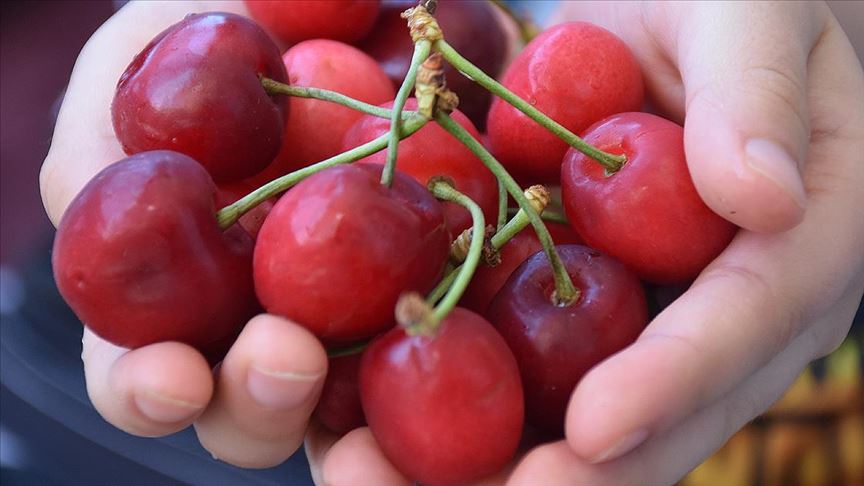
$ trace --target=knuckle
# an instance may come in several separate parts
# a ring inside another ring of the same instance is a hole
[[[802,134],[810,134],[810,125],[806,102],[806,87],[804,83],[805,76],[801,73],[795,73],[791,67],[794,63],[776,61],[776,63],[757,63],[746,66],[742,71],[738,85],[744,90],[768,103],[771,109],[785,116],[792,114]]]

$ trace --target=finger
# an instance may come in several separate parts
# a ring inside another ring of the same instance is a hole
[[[183,429],[202,413],[210,399],[213,391],[213,382],[210,368],[201,354],[187,345],[172,342],[155,344],[130,351],[111,344],[85,329],[84,333],[82,357],[88,394],[97,411],[112,425],[134,435],[153,437],[167,435]]]
[[[219,459],[242,467],[259,468],[274,466],[288,458],[302,443],[307,423],[320,395],[327,369],[327,356],[319,341],[305,328],[281,318],[269,315],[259,315],[248,323],[223,361],[218,373],[216,391],[211,404],[195,424],[199,439],[204,447]]]
[[[133,2],[127,5],[104,24],[87,42],[76,61],[57,120],[50,149],[40,173],[40,186],[43,202],[50,219],[56,227],[69,203],[95,174],[111,163],[126,157],[114,134],[110,109],[118,79],[137,53],[141,51],[155,35],[190,13],[216,10],[247,14],[243,2],[182,2]]]
[[[330,486],[392,486],[411,485],[412,481],[404,477],[386,458],[374,438],[368,427],[361,427],[350,432],[334,443],[327,453],[323,460],[322,473],[323,484]]]

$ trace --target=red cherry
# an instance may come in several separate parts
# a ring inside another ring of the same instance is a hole
[[[277,47],[261,29],[249,19],[229,13],[191,14],[157,36],[132,62],[120,78],[112,105],[112,119],[116,134],[127,154],[166,148],[186,154],[203,164],[217,181],[232,181],[253,175],[268,165],[279,150],[283,125],[283,99],[271,98],[260,84],[259,75],[287,83],[287,77]]]
[[[272,209],[277,199],[275,196],[274,198],[263,201],[239,218],[238,222],[243,229],[255,240],[262,225],[267,216]],[[216,199],[217,209],[220,209],[233,203],[244,197],[259,187],[248,181],[241,181],[239,182],[219,184]]]
[[[494,267],[483,264],[478,267],[459,304],[478,313],[484,314],[490,303],[513,272],[530,256],[542,250],[542,246],[534,230],[529,227],[519,233],[502,246],[499,251],[500,263]],[[545,222],[555,244],[574,244],[582,242],[581,238],[568,226],[559,223]]]
[[[253,243],[248,234],[236,225],[223,232],[216,223],[214,199],[216,187],[206,171],[191,158],[171,151],[154,151],[135,155],[108,166],[89,182],[68,208],[58,228],[53,249],[54,276],[61,294],[80,319],[99,336],[119,346],[135,348],[162,341],[180,341],[204,350],[234,334],[257,311],[251,268]]]
[[[698,195],[690,177],[684,153],[683,128],[675,123],[647,113],[622,113],[600,121],[585,132],[585,140],[601,150],[616,154],[625,154],[628,160],[618,172],[608,177],[599,163],[574,150],[567,152],[562,169],[562,196],[568,220],[588,244],[614,257],[632,268],[642,279],[663,284],[684,282],[693,278],[726,247],[736,232],[736,227],[710,210]]]
[[[522,431],[523,419],[523,396],[517,366],[512,354],[494,328],[480,316],[464,309],[456,308],[441,323],[435,336],[408,336],[402,328],[395,328],[374,341],[364,353],[360,371],[360,391],[363,408],[372,432],[385,455],[403,474],[425,485],[463,484],[498,471],[513,457]]]
[[[379,8],[379,0],[246,0],[245,4],[254,19],[280,40],[290,45],[306,40],[318,38],[331,39],[351,43],[358,41],[364,37],[372,27],[378,14]]]
[[[359,371],[362,353],[356,353],[338,357],[330,358],[328,372],[315,413],[319,421],[329,429],[339,434],[345,434],[359,427],[366,425],[366,420],[361,405],[359,387]]]
[[[492,5],[488,2],[441,0],[434,15],[445,34],[448,43],[474,64],[494,78],[502,69],[508,50],[508,39],[497,19]],[[413,46],[405,21],[399,15],[405,10],[417,5],[417,1],[403,0],[385,3],[371,33],[359,47],[376,59],[395,85],[400,86],[407,73],[413,52]],[[446,63],[445,72],[448,87],[460,97],[460,110],[468,116],[476,126],[483,128],[492,97],[489,92],[458,72],[455,68]]]
[[[351,46],[335,41],[319,39],[301,42],[284,53],[283,59],[291,85],[326,89],[338,92],[361,101],[376,105],[394,99],[394,89],[389,80],[374,60],[363,52]],[[254,179],[259,186],[282,175],[341,153],[342,139],[347,131],[363,114],[355,110],[325,101],[291,97],[288,101],[288,112],[281,150],[273,163]]]
[[[280,198],[266,220],[258,236],[254,258],[255,285],[258,296],[268,312],[284,316],[305,326],[318,336],[329,341],[352,341],[369,337],[392,326],[395,305],[400,293],[412,290],[425,293],[435,285],[442,272],[449,250],[449,236],[444,223],[442,207],[426,189],[407,176],[398,172],[390,189],[380,184],[381,167],[367,164],[332,167],[307,178]]]
[[[643,84],[639,67],[633,55],[625,43],[609,31],[589,23],[573,22],[554,26],[533,39],[507,69],[502,82],[507,88],[574,133],[579,133],[593,123],[612,114],[640,109],[643,101]],[[566,143],[507,103],[497,98],[493,101],[489,114],[487,128],[492,151],[503,165],[518,179],[526,181],[555,182],[559,178],[561,160],[568,147]]]
[[[435,123],[429,123],[410,137],[401,141],[398,146],[397,168],[425,186],[432,177],[442,175],[449,177],[455,183],[455,188],[475,201],[483,211],[487,221],[494,221],[497,215],[498,195],[497,182],[494,176],[473,153],[447,132]],[[343,141],[343,150],[348,150],[388,133],[391,121],[365,114],[347,133]],[[455,235],[472,226],[471,214],[457,203],[444,203],[446,221],[451,234]],[[457,109],[450,116],[476,138],[480,135],[470,121]],[[358,161],[364,163],[385,164],[387,151],[382,151]],[[409,98],[405,110],[417,109],[416,99]],[[391,102],[381,106],[393,107]]]
[[[553,305],[554,279],[551,267],[543,251],[536,253],[516,270],[492,302],[486,314],[507,342],[519,365],[525,392],[527,421],[544,430],[561,434],[567,405],[571,393],[582,376],[593,366],[633,342],[648,323],[644,291],[638,279],[621,263],[592,249],[576,245],[556,246],[566,269],[581,293],[577,301],[568,306]]]

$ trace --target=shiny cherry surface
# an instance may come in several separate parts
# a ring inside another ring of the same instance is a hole
[[[388,459],[406,476],[425,485],[450,485],[465,484],[498,471],[513,457],[522,431],[523,419],[523,398],[518,369],[512,354],[501,337],[486,320],[470,311],[457,307],[445,318],[434,336],[410,336],[401,328],[395,328],[374,341],[364,353],[360,371],[360,391],[363,408],[373,435]]]
[[[369,164],[335,166],[307,178],[280,198],[265,221],[256,241],[254,261],[255,286],[258,297],[268,312],[289,318],[306,327],[325,341],[352,341],[369,337],[392,326],[396,301],[401,293],[412,290],[424,293],[430,290],[440,277],[449,251],[449,234],[445,225],[441,204],[422,186],[398,170],[390,189],[380,184],[381,166]]]
[[[435,123],[429,123],[416,133],[400,142],[398,146],[397,168],[425,186],[431,178],[442,175],[450,178],[455,184],[455,188],[468,196],[480,206],[488,222],[494,221],[497,216],[497,182],[494,176],[476,156],[456,139]],[[351,149],[390,132],[390,121],[382,118],[365,115],[348,131],[343,141],[343,150]],[[444,203],[447,225],[454,237],[472,225],[471,214],[457,203]],[[480,135],[471,122],[457,109],[450,116],[476,138]],[[385,164],[387,151],[382,151],[358,161],[362,163]],[[406,104],[406,110],[413,110],[417,108],[416,100],[411,97]],[[381,106],[392,107],[392,102]]]
[[[682,127],[655,115],[644,113],[621,113],[599,122],[586,131],[585,140],[603,151],[626,155],[628,160],[618,172],[608,176],[597,162],[571,149],[564,159],[562,170],[562,199],[569,222],[588,244],[614,257],[629,266],[644,280],[662,284],[681,283],[695,278],[730,242],[736,231],[736,227],[709,209],[700,198],[691,179],[685,158]]]
[[[361,406],[359,387],[359,370],[362,354],[357,353],[344,356],[334,357],[329,359],[328,371],[315,413],[316,418],[326,427],[339,434],[345,434],[359,427],[366,425],[366,420]]]
[[[278,39],[290,45],[306,40],[320,38],[352,43],[362,39],[372,27],[379,12],[379,0],[246,0],[245,4],[254,19]]]
[[[618,261],[595,250],[579,245],[556,246],[567,270],[581,294],[577,301],[567,306],[557,306],[552,303],[554,284],[552,270],[544,253],[536,253],[516,270],[491,303],[486,315],[499,331],[516,357],[521,373],[526,403],[526,420],[533,425],[548,432],[562,435],[565,414],[570,395],[581,378],[591,367],[633,342],[648,323],[647,308],[643,289],[637,277]]]
[[[507,69],[502,80],[502,84],[545,114],[578,135],[591,124],[612,114],[640,109],[643,101],[643,84],[639,66],[627,45],[612,33],[592,24],[581,22],[570,22],[551,27],[532,40]],[[534,182],[556,182],[560,174],[561,160],[568,148],[567,144],[553,134],[501,99],[496,98],[490,107],[487,129],[493,153],[517,179]]]
[[[134,58],[119,80],[112,106],[112,117],[115,133],[128,154],[161,149],[174,150],[190,156],[205,166],[218,182],[238,180],[259,172],[273,160],[280,147],[283,127],[284,99],[270,97],[260,84],[259,75],[287,83],[287,77],[278,48],[262,29],[250,20],[233,13],[191,14],[160,34]]]
[[[52,255],[55,280],[63,297],[81,320],[99,336],[119,346],[134,348],[162,341],[180,341],[205,350],[234,335],[257,309],[251,271],[253,242],[248,234],[236,225],[223,232],[216,222],[214,200],[216,187],[209,175],[197,162],[177,152],[155,151],[138,154],[110,165],[89,182],[67,209],[58,228]]]

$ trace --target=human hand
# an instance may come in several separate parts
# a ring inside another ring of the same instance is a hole
[[[100,414],[113,425],[134,435],[155,436],[170,434],[193,424],[203,446],[220,459],[243,467],[267,467],[281,463],[302,444],[308,418],[316,405],[327,369],[327,357],[319,341],[303,327],[273,316],[263,315],[250,320],[215,374],[199,351],[180,343],[159,343],[131,351],[114,345],[85,329],[82,356],[89,397]],[[117,80],[132,58],[157,34],[189,13],[217,10],[245,14],[243,2],[145,2],[128,4],[97,31],[82,51],[76,63],[57,122],[50,151],[42,168],[41,185],[44,204],[51,220],[57,225],[66,207],[86,183],[105,166],[126,156],[113,132],[110,107]]]
[[[628,42],[642,66],[649,97],[660,112],[684,125],[686,152],[691,173],[701,196],[712,209],[743,228],[727,250],[707,268],[689,290],[654,320],[635,344],[593,369],[575,390],[567,413],[567,440],[541,446],[529,452],[513,469],[487,481],[491,484],[671,484],[695,467],[740,428],[776,400],[809,362],[832,351],[845,337],[864,288],[864,215],[859,202],[864,184],[864,78],[855,53],[825,4],[776,5],[759,3],[693,4],[563,2],[559,20],[588,20],[611,30]],[[307,438],[307,450],[319,481],[328,484],[410,484],[387,463],[367,429],[358,429],[342,439],[316,431]]]

